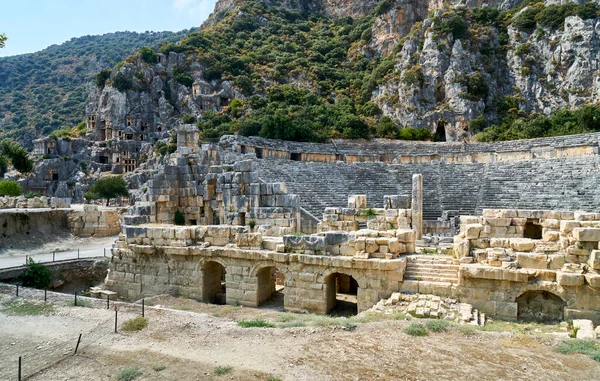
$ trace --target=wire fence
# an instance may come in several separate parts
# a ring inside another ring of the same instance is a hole
[[[21,287],[14,285],[0,283],[0,293],[10,298],[9,300],[30,300],[43,301],[56,306],[68,306],[110,310],[102,318],[99,314],[96,323],[91,326],[87,325],[79,333],[75,333],[41,343],[32,341],[26,345],[22,344],[15,348],[14,355],[10,358],[4,358],[0,363],[0,379],[8,379],[25,380],[46,370],[74,355],[82,351],[106,337],[118,333],[118,322],[144,314],[144,305],[113,300],[108,300],[82,296],[75,294],[66,294],[42,290]],[[40,326],[40,330],[46,329]]]
[[[55,251],[47,253],[41,253],[29,255],[25,255],[24,257],[8,257],[4,258],[0,257],[0,269],[5,269],[27,265],[29,259],[33,259],[37,263],[51,263],[69,261],[79,259],[103,257],[110,257],[111,253],[111,248],[95,248],[93,249],[80,249],[65,251]]]

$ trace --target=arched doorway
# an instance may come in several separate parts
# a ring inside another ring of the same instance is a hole
[[[284,309],[285,276],[280,270],[273,266],[260,269],[257,273],[257,296],[258,306],[271,309],[280,310]]]
[[[226,269],[221,263],[210,261],[203,265],[202,270],[202,291],[203,301],[207,303],[220,304],[226,304],[226,284],[225,280],[226,274]]]
[[[546,323],[563,321],[564,317],[564,311],[566,304],[560,297],[548,291],[540,290],[535,291],[528,291],[519,296],[516,300],[518,309],[517,316],[519,320],[528,321],[542,322]]]
[[[358,314],[358,303],[357,299],[359,287],[357,282],[352,276],[341,273],[333,273],[325,279],[327,302],[327,311],[330,315],[337,316],[352,316]]]

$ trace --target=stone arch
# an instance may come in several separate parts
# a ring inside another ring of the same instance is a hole
[[[201,263],[200,267],[202,274],[202,300],[207,303],[220,304],[226,304],[226,281],[227,263],[219,258],[207,258]]]
[[[326,312],[336,315],[356,315],[358,312],[358,300],[361,289],[365,289],[361,285],[366,285],[365,281],[361,282],[350,273],[342,271],[337,271],[333,270],[328,272],[329,274],[324,277],[326,300]]]
[[[257,280],[257,307],[268,301],[271,307],[280,308],[285,306],[284,297],[286,273],[281,267],[274,264],[264,264],[253,269]]]
[[[517,319],[525,321],[548,322],[555,322],[564,320],[564,311],[567,304],[561,297],[554,292],[542,289],[532,289],[522,293],[516,298],[517,308]]]

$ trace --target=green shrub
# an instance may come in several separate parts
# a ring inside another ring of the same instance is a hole
[[[121,330],[127,332],[140,331],[147,327],[148,323],[148,319],[140,316],[126,321],[122,324]]]
[[[174,216],[174,224],[180,226],[186,225],[185,224],[185,214],[177,210]]]
[[[376,130],[378,136],[380,137],[392,139],[397,137],[398,133],[398,130],[396,125],[391,118],[385,116],[381,117],[377,123]]]
[[[539,25],[544,27],[548,27],[552,29],[559,29],[564,25],[564,21],[566,17],[576,14],[577,10],[577,5],[573,3],[569,2],[565,4],[554,4],[547,6],[543,8],[536,14],[535,19]]]
[[[401,128],[397,137],[401,140],[420,140],[422,141],[431,140],[432,138],[431,132],[425,128],[420,128],[416,129],[412,128]]]
[[[424,76],[421,67],[417,65],[405,71],[401,79],[401,82],[407,85],[414,86],[422,86],[424,82]]]
[[[26,287],[31,287],[40,289],[44,288],[48,286],[51,280],[52,276],[50,271],[48,267],[40,263],[35,262],[30,256],[27,261],[26,268],[20,278],[22,283]]]
[[[536,15],[540,12],[540,8],[533,6],[529,6],[529,7],[516,16],[513,20],[513,25],[520,29],[526,30],[533,29],[536,25]]]
[[[160,372],[166,369],[166,366],[162,365],[158,365],[160,366],[153,366],[152,369],[156,372]]]
[[[445,320],[428,320],[425,324],[428,330],[432,331],[433,332],[442,332],[447,330],[451,323]]]
[[[194,79],[182,69],[181,68],[177,66],[173,68],[172,73],[175,80],[179,83],[187,87],[191,87],[194,83]]]
[[[434,31],[439,34],[446,34],[451,33],[454,39],[461,39],[467,36],[468,32],[467,24],[465,18],[463,14],[456,13],[448,18],[441,20],[437,20],[434,24]]]
[[[468,99],[473,101],[477,101],[481,99],[485,99],[489,93],[489,89],[484,76],[482,73],[467,74],[463,83],[466,88],[466,94],[462,94],[465,99]]]
[[[419,323],[413,323],[404,329],[405,333],[411,336],[428,336],[429,333],[424,325]]]
[[[487,124],[483,115],[480,115],[475,118],[469,121],[468,130],[474,133],[477,133],[482,131],[486,128]]]
[[[263,319],[255,319],[251,320],[242,320],[237,323],[239,327],[246,328],[274,328],[275,326],[274,324],[267,321]]]
[[[194,115],[188,114],[184,114],[181,119],[183,123],[188,124],[192,124],[196,122],[196,118]]]
[[[39,196],[36,192],[30,191],[29,191],[23,195],[27,199],[29,199],[34,198]]]
[[[19,196],[23,193],[23,190],[21,186],[18,182],[11,180],[0,180],[0,196],[10,196],[14,197]]]
[[[145,62],[149,64],[154,64],[157,62],[157,58],[156,53],[151,49],[153,48],[146,47],[142,47],[140,50],[140,58]]]
[[[231,372],[233,369],[233,367],[229,366],[217,366],[214,371],[214,374],[220,376],[220,375],[224,375]]]
[[[29,154],[27,150],[23,148],[20,144],[10,139],[3,139],[0,143],[0,154],[4,156],[10,160],[10,162],[16,170],[22,173],[28,173],[32,171],[34,167],[34,162],[29,158]]]
[[[112,82],[112,86],[120,92],[125,92],[131,89],[133,85],[131,79],[121,72],[119,72],[113,77]]]
[[[120,381],[132,381],[138,377],[142,375],[142,373],[139,369],[135,368],[123,368],[117,375],[117,380]]]
[[[598,12],[600,9],[598,4],[594,2],[590,1],[588,1],[583,4],[579,5],[577,11],[577,15],[584,20],[597,18],[598,16]]]
[[[112,70],[108,69],[104,70],[101,70],[96,76],[94,81],[97,87],[102,88],[101,89],[105,87],[105,82],[109,79],[112,72]]]

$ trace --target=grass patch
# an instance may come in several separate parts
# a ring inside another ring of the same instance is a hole
[[[123,368],[117,375],[117,380],[120,381],[131,381],[143,374],[142,373],[139,369],[135,368]]]
[[[472,337],[477,335],[478,330],[479,326],[465,325],[457,325],[456,327],[457,329],[463,336],[468,337]]]
[[[229,366],[217,366],[214,371],[214,374],[220,376],[220,375],[224,375],[231,372],[233,369],[233,367]]]
[[[54,308],[50,303],[31,301],[14,298],[5,302],[4,301],[1,311],[8,315],[17,316],[24,316],[47,315],[54,312]]]
[[[246,328],[274,328],[275,326],[274,324],[267,321],[263,319],[255,319],[251,320],[242,320],[237,323],[239,327]]]
[[[173,309],[181,311],[190,311],[191,309],[189,307],[185,306],[174,306]]]
[[[580,339],[567,339],[562,341],[560,345],[557,347],[556,351],[562,354],[568,354],[577,353],[586,355],[596,361],[600,362],[600,347],[595,340],[587,339],[588,340]]]
[[[269,376],[267,379],[267,381],[283,381],[282,378],[281,378],[274,376]]]
[[[419,323],[413,323],[404,329],[405,333],[411,336],[428,336],[429,333],[424,325]]]
[[[451,323],[445,320],[428,320],[425,324],[428,330],[432,332],[437,332],[435,333],[447,331]]]
[[[70,300],[66,302],[66,306],[73,307],[80,307],[91,308],[92,306],[90,302],[86,300],[79,298],[77,300],[77,305],[75,305],[75,303],[74,299]]]
[[[136,317],[136,318],[128,320],[124,322],[121,328],[121,330],[127,332],[140,331],[148,326],[148,319],[143,317]]]
[[[152,368],[155,372],[159,372],[165,370],[166,368],[166,366],[162,365],[158,366],[153,366]]]

